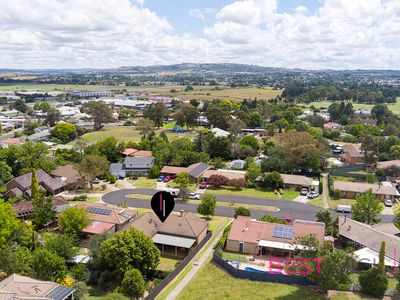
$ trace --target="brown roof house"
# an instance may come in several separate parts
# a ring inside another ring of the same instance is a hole
[[[356,250],[354,253],[356,259],[359,263],[359,268],[363,269],[371,265],[375,265],[379,263],[379,254],[382,241],[385,241],[386,245],[385,260],[385,265],[391,268],[399,266],[399,260],[400,238],[392,233],[397,233],[397,231],[393,231],[392,227],[385,224],[379,224],[371,226],[351,219],[346,216],[339,216],[339,220],[338,224],[339,228],[339,235],[353,242],[353,246]],[[390,227],[393,232],[387,232]]]
[[[133,220],[134,217],[137,216],[137,209],[128,208],[124,208],[113,206],[108,205],[104,203],[81,203],[77,206],[86,207],[88,213],[88,217],[90,224],[81,231],[84,237],[87,237],[91,235],[101,234],[107,231],[116,232]]]
[[[30,197],[30,193],[31,181],[32,173],[31,172],[15,178],[11,180],[6,184],[7,190],[4,197],[17,197],[25,194]],[[39,186],[41,189],[45,190],[52,195],[58,194],[64,191],[66,186],[65,182],[59,178],[53,178],[44,171],[40,169],[36,171],[36,175],[38,180]]]
[[[387,169],[391,167],[396,167],[400,168],[400,160],[391,160],[389,161],[382,161],[377,163],[377,169]]]
[[[0,282],[0,299],[3,300],[58,300],[73,299],[74,295],[75,289],[61,285],[57,283],[46,281],[42,281],[27,277],[14,274]]]
[[[153,212],[145,213],[140,216],[127,225],[124,229],[127,229],[132,226],[144,232],[148,236],[149,236],[161,251],[162,254],[173,255],[171,256],[186,257],[190,249],[198,244],[206,237],[208,226],[208,222],[191,213],[186,213],[182,211],[178,214],[171,214],[163,224]]]
[[[296,238],[313,233],[321,244],[324,241],[325,223],[300,220],[295,220],[293,225],[285,225],[258,221],[245,216],[238,216],[233,222],[227,240],[225,249],[228,251],[244,253],[256,255],[282,255],[287,256],[293,254],[296,250],[301,248],[303,245],[295,245]]]
[[[347,198],[355,198],[359,196],[364,192],[368,191],[370,188],[378,200],[382,201],[392,199],[396,197],[400,196],[398,190],[388,182],[384,182],[377,184],[363,183],[343,181],[335,181],[333,185],[333,189],[341,192],[342,197]]]
[[[246,173],[247,172],[243,171],[236,170],[220,169],[214,170],[208,169],[201,175],[201,180],[207,182],[211,176],[216,175],[220,175],[225,177],[229,180],[238,179],[244,179],[245,181]]]
[[[24,218],[29,216],[33,211],[33,205],[32,201],[17,201],[12,204],[13,209],[15,213],[16,213],[18,218]],[[52,205],[56,212],[62,212],[63,209],[71,206],[65,198],[61,196],[56,196],[52,198]]]
[[[207,164],[202,162],[198,162],[200,163],[193,164],[187,167],[164,166],[161,170],[160,173],[163,175],[176,176],[181,173],[183,172],[187,172],[189,176],[192,181],[195,181],[200,178],[202,174],[206,171],[210,169],[210,166]]]
[[[52,177],[55,178],[61,179],[66,185],[66,189],[69,190],[75,189],[84,188],[87,186],[87,182],[84,178],[79,172],[73,165],[67,165],[65,166],[60,166],[54,170],[51,174]]]

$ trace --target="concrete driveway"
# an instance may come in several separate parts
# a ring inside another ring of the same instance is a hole
[[[385,205],[384,211],[383,209],[382,214],[387,215],[392,215],[392,216],[394,215],[393,208],[394,207],[386,207]]]
[[[304,195],[300,195],[298,196],[294,199],[292,201],[306,204],[310,199],[306,198],[308,197]]]

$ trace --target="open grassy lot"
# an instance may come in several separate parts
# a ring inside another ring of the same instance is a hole
[[[177,258],[173,258],[169,257],[161,256],[159,265],[157,266],[157,270],[165,271],[170,272],[174,270],[176,266],[181,260]]]
[[[270,191],[258,188],[245,188],[241,190],[236,190],[235,188],[227,186],[225,187],[208,187],[207,190],[214,194],[230,195],[239,196],[251,197],[272,198],[277,199],[280,197],[272,191]],[[281,198],[287,200],[292,200],[298,196],[300,192],[291,190],[284,190]]]
[[[138,142],[141,140],[141,136],[138,130],[135,130],[133,126],[115,126],[111,127],[107,127],[100,130],[87,133],[82,136],[82,140],[83,140],[89,143],[95,143],[99,141],[103,140],[109,137],[115,137],[117,140],[125,142],[131,141]],[[168,132],[166,134],[170,142],[171,141],[175,140],[181,137],[186,137],[190,139],[194,138],[195,134],[194,132],[182,133],[176,133]],[[156,134],[160,134],[161,130],[155,130]]]
[[[305,104],[299,104],[300,106],[309,107],[312,105],[317,108],[328,108],[330,104],[334,103],[331,101],[319,101],[317,102],[313,102]],[[398,103],[391,104],[387,104],[389,110],[396,114],[400,114],[400,100],[398,97],[397,102]],[[354,103],[353,101],[353,108],[356,109],[364,109],[371,110],[374,105],[374,104]]]
[[[209,263],[199,271],[193,279],[176,299],[210,299],[210,294],[212,299],[275,299],[296,300],[300,299],[305,300],[309,299],[316,300],[325,298],[305,288],[287,285],[253,281],[233,278],[229,274],[213,264]]]
[[[160,92],[160,94],[167,96],[178,98],[181,100],[189,100],[194,99],[201,100],[224,99],[228,99],[232,101],[239,101],[245,99],[254,99],[254,98],[267,100],[272,99],[281,94],[283,90],[276,90],[267,87],[263,88],[251,87],[243,87],[233,88],[227,87],[203,86],[194,86],[194,90],[186,92],[184,91],[185,87],[183,86],[170,87],[176,90],[176,92]]]

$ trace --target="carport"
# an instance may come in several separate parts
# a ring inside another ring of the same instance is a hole
[[[163,234],[157,234],[153,236],[152,240],[160,249],[162,254],[177,256],[181,256],[183,257],[187,255],[190,249],[196,241],[195,239],[188,238],[169,235]]]

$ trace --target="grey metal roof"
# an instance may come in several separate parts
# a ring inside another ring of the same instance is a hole
[[[135,169],[136,168],[150,168],[153,166],[154,162],[154,157],[126,157],[124,161],[125,168],[126,166],[127,165],[133,165]]]
[[[56,287],[45,296],[48,297],[49,297],[55,300],[63,300],[65,299],[72,294],[75,290],[75,289],[60,285],[59,285]]]
[[[200,164],[193,169],[188,172],[189,175],[193,177],[197,177],[199,175],[208,168],[209,168],[209,165],[205,163],[201,162]]]
[[[157,234],[153,236],[152,241],[155,243],[167,245],[180,247],[185,248],[189,248],[195,243],[195,239],[186,238],[169,235],[163,234]]]

